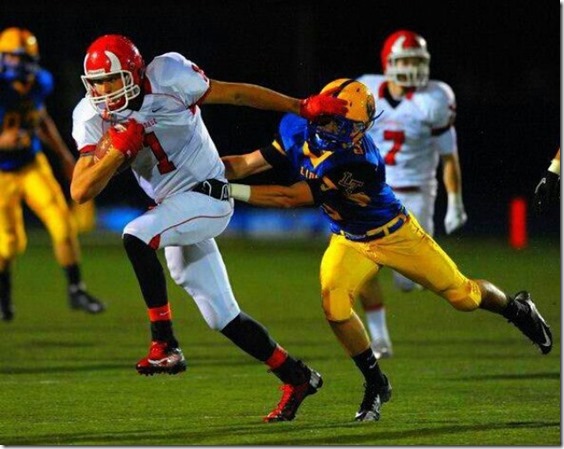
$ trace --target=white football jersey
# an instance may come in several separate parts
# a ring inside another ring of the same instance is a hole
[[[189,190],[198,182],[212,178],[224,180],[225,169],[217,150],[202,119],[200,109],[197,105],[205,96],[209,89],[209,80],[197,66],[178,53],[171,52],[155,57],[147,67],[143,102],[139,111],[128,109],[112,114],[111,122],[103,120],[87,98],[83,98],[73,111],[73,129],[72,134],[80,152],[89,152],[111,125],[124,122],[131,118],[143,124],[145,132],[144,146],[132,163],[131,167],[139,184],[149,197],[158,203],[166,197],[175,193]]]
[[[369,131],[369,135],[373,138],[386,163],[386,181],[391,187],[437,186],[436,172],[441,155],[457,153],[456,131],[453,125],[455,117],[455,96],[450,87],[443,82],[430,80],[427,86],[416,90],[405,97],[394,108],[393,101],[389,101],[385,94],[387,90],[387,81],[384,75],[367,74],[357,78],[371,90],[377,101],[377,112],[383,112]]]

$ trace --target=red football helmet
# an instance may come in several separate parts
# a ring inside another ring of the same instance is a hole
[[[402,86],[409,87],[416,87],[425,86],[429,79],[429,72],[430,56],[425,39],[414,32],[407,30],[399,30],[389,36],[384,43],[381,53],[381,59],[383,70],[388,79]],[[403,58],[419,58],[420,61],[418,65],[409,64],[398,67],[397,61]]]
[[[138,96],[141,91],[141,85],[145,70],[145,64],[139,51],[132,41],[121,35],[104,35],[93,42],[88,49],[84,61],[84,74],[81,78],[87,91],[86,96],[94,107],[106,113],[118,112],[127,108],[130,100]],[[120,76],[124,87],[107,94],[99,94],[94,87],[94,82],[99,82],[105,78]]]

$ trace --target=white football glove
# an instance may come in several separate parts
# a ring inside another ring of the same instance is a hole
[[[448,202],[446,215],[444,220],[444,224],[445,228],[447,234],[450,234],[463,226],[467,221],[467,217],[462,200],[462,195],[459,193],[448,193]]]

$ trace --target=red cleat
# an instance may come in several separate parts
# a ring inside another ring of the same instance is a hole
[[[167,342],[156,341],[152,341],[150,347],[148,356],[143,358],[137,363],[136,368],[139,374],[150,375],[162,373],[175,374],[185,371],[187,366],[186,360],[180,348],[171,348]]]
[[[275,409],[262,419],[267,422],[290,421],[294,419],[297,411],[304,399],[308,396],[314,394],[322,387],[323,383],[321,375],[317,372],[306,367],[310,372],[310,377],[308,381],[298,385],[285,384],[279,387],[283,392],[282,398]]]

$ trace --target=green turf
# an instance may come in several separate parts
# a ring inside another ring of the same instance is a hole
[[[491,280],[510,293],[527,287],[552,327],[556,342],[552,354],[543,357],[516,329],[497,316],[481,311],[461,313],[427,291],[408,295],[392,292],[390,272],[381,272],[388,299],[388,318],[396,356],[380,363],[395,388],[392,401],[384,406],[381,422],[357,424],[352,420],[362,394],[362,379],[329,330],[319,305],[318,264],[324,249],[324,241],[272,242],[219,239],[236,295],[243,309],[264,323],[288,350],[307,361],[324,375],[325,385],[319,393],[306,400],[293,423],[263,424],[260,419],[279,401],[278,380],[219,334],[208,329],[191,300],[177,287],[169,283],[176,332],[189,363],[189,371],[177,376],[142,377],[136,374],[133,364],[147,352],[149,336],[146,312],[118,236],[107,238],[92,235],[83,237],[83,272],[92,292],[104,298],[110,307],[102,316],[90,316],[67,309],[63,277],[53,260],[45,235],[31,234],[29,248],[14,267],[14,292],[17,316],[13,323],[0,323],[0,444],[17,445],[520,445],[560,446],[560,257],[558,241],[534,241],[527,250],[509,250],[504,239],[442,239],[443,245],[467,275]]]

